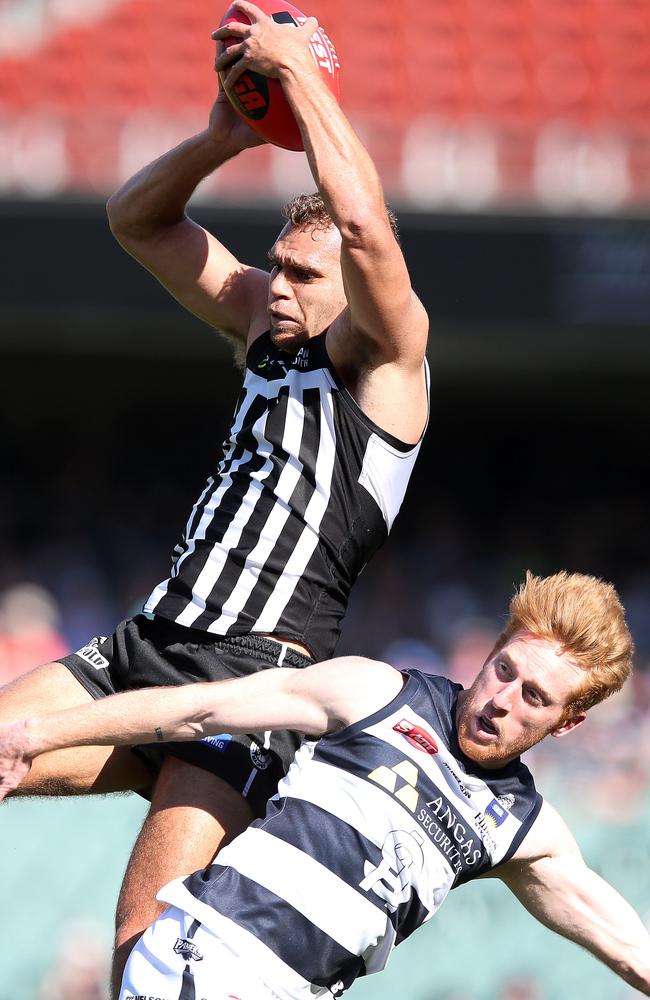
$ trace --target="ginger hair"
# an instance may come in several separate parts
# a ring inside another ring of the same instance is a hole
[[[294,226],[299,228],[306,227],[322,231],[329,229],[334,223],[326,207],[322,196],[318,193],[311,194],[301,194],[295,197],[285,205],[282,211],[283,217]],[[386,212],[394,236],[399,243],[398,225],[396,216],[390,207],[386,204]]]
[[[563,571],[548,577],[538,577],[527,571],[525,580],[511,599],[509,618],[490,655],[489,660],[517,633],[525,631],[539,638],[555,641],[584,672],[584,679],[565,708],[564,722],[586,711],[620,689],[632,672],[633,642],[625,620],[624,609],[613,585],[591,576]]]

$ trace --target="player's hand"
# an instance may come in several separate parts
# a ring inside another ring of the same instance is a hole
[[[309,50],[310,39],[318,27],[318,21],[313,17],[307,18],[303,24],[296,28],[289,28],[285,25],[279,24],[248,0],[233,0],[233,6],[247,16],[252,23],[232,22],[214,32],[213,36],[218,42],[228,38],[237,38],[238,42],[231,45],[217,57],[215,64],[216,71],[228,71],[223,83],[231,87],[243,72],[252,70],[272,78],[279,78],[283,69],[289,68],[303,75],[311,75],[316,79],[321,79],[316,64]]]
[[[28,751],[28,743],[24,722],[0,724],[0,800],[4,799],[9,793],[17,788],[30,771],[32,759]]]
[[[220,144],[233,144],[240,150],[254,147],[262,144],[266,141],[251,129],[238,113],[234,109],[220,85],[219,94],[210,112],[208,130],[214,140]]]

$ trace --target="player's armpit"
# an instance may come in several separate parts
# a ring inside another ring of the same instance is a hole
[[[528,861],[510,862],[498,870],[500,877],[532,915],[555,932],[582,946],[607,965],[623,979],[646,995],[650,997],[650,936],[637,914],[616,890],[589,868],[580,857],[572,853]]]

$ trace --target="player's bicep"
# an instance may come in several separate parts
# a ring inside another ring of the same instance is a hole
[[[290,684],[292,692],[311,706],[322,727],[322,731],[331,731],[351,724],[371,714],[389,703],[400,691],[404,682],[403,675],[388,664],[356,656],[344,656],[316,664],[303,670],[293,672]]]
[[[344,284],[349,307],[349,320],[352,336],[363,342],[384,361],[420,368],[425,353],[429,319],[424,308],[413,291],[402,251],[389,226],[370,226],[367,232],[360,232],[358,238],[344,239],[341,254]]]
[[[268,276],[266,272],[241,264],[233,254],[210,233],[187,217],[147,240],[125,239],[117,232],[117,238],[128,252],[155,276],[162,285],[187,309],[206,323],[245,342],[256,316],[262,313],[266,307]]]

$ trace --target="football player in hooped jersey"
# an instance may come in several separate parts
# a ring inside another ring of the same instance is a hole
[[[578,846],[562,819],[538,792],[520,755],[549,734],[560,738],[584,722],[589,709],[621,686],[631,671],[632,643],[614,587],[591,577],[561,573],[543,580],[530,574],[512,601],[507,625],[470,689],[415,670],[397,671],[386,664],[346,656],[297,671],[274,669],[239,680],[124,693],[89,706],[0,727],[0,790],[16,787],[38,753],[95,742],[122,745],[164,737],[185,741],[207,733],[287,726],[308,734],[265,814],[219,853],[209,868],[166,885],[158,897],[171,908],[154,922],[134,948],[124,974],[120,1000],[141,995],[296,1000],[338,996],[359,976],[382,970],[393,947],[435,914],[451,888],[482,876],[500,877],[539,921],[586,948],[645,996],[650,996],[650,935],[631,906],[583,861]]]
[[[208,127],[136,174],[108,202],[109,221],[117,240],[189,310],[231,338],[246,355],[245,380],[219,464],[189,515],[169,578],[154,589],[142,614],[118,626],[114,636],[95,638],[61,662],[41,666],[0,693],[0,720],[88,703],[120,690],[235,677],[279,664],[293,669],[332,656],[351,587],[361,569],[386,537],[400,506],[427,420],[426,315],[412,288],[374,165],[323,80],[308,50],[314,19],[297,28],[277,24],[250,3],[237,2],[253,23],[224,29],[239,38],[229,53],[219,54],[216,68],[234,75],[244,66],[280,80],[299,125],[318,194],[296,198],[286,209],[287,222],[270,250],[270,273],[246,265],[186,215],[186,204],[199,183],[224,163],[261,142],[221,94],[212,109]],[[208,863],[216,844],[235,835],[263,810],[299,744],[297,735],[265,727],[211,742],[166,746],[149,813],[131,860],[118,907],[117,954],[160,912],[154,893],[173,876]],[[149,789],[151,753],[91,745],[39,757],[19,793],[56,795]]]

